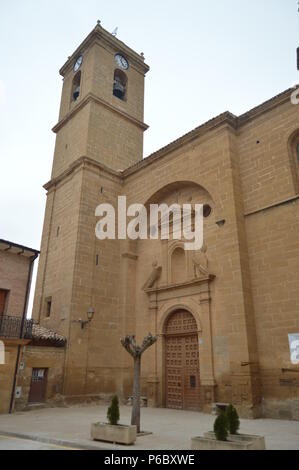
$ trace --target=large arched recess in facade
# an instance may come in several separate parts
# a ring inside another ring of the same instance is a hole
[[[183,241],[176,240],[160,241],[151,245],[145,240],[138,240],[136,250],[138,257],[136,277],[138,283],[137,290],[137,311],[140,312],[145,296],[139,303],[138,296],[146,279],[144,272],[150,274],[153,262],[157,261],[162,268],[162,276],[153,287],[155,293],[147,292],[149,301],[148,308],[143,317],[139,312],[137,322],[146,324],[148,329],[159,337],[151,353],[150,364],[145,367],[149,369],[152,382],[150,395],[155,395],[154,405],[175,407],[175,402],[171,403],[169,379],[172,374],[167,367],[167,348],[174,348],[176,340],[184,348],[182,361],[198,361],[198,368],[191,368],[180,378],[185,382],[180,384],[182,398],[178,408],[193,409],[203,409],[206,402],[211,402],[214,396],[213,392],[215,384],[213,368],[211,319],[210,312],[210,280],[213,278],[208,275],[200,279],[194,279],[194,273],[192,265],[193,252],[186,252],[185,273],[178,279],[174,279],[172,256],[184,246]],[[202,204],[211,206],[211,212],[204,221],[204,228],[207,234],[207,243],[216,236],[212,234],[219,228],[215,225],[216,205],[209,191],[194,181],[175,181],[158,188],[153,187],[152,193],[142,202],[149,209],[150,204]],[[184,317],[187,322],[193,318],[193,330],[175,337],[167,333],[167,325],[173,315],[178,315],[177,319]],[[186,358],[189,353],[195,353],[196,358]],[[155,299],[153,304],[151,299],[152,294]],[[142,328],[137,325],[137,331]]]

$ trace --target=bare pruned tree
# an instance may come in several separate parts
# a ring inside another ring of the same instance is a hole
[[[128,353],[133,357],[134,363],[134,374],[133,397],[133,406],[132,411],[131,424],[137,426],[137,432],[140,433],[140,384],[141,362],[141,357],[144,351],[157,341],[157,338],[150,333],[144,339],[140,347],[136,343],[136,339],[134,335],[126,337],[121,339],[121,343]]]

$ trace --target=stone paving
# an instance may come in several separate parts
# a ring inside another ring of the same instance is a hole
[[[75,448],[98,449],[128,449],[124,446],[92,441],[90,437],[90,423],[100,421],[106,421],[107,406],[82,405],[65,408],[49,408],[16,413],[12,415],[0,415],[1,450],[5,448],[5,435],[9,434],[20,439],[26,437],[45,444],[54,444],[62,447],[67,446]],[[212,429],[215,416],[198,412],[163,409],[141,408],[142,430],[152,432],[152,434],[138,437],[135,445],[128,448],[131,450],[189,450],[191,437],[200,435]],[[259,419],[257,420],[241,420],[241,426],[240,431],[246,433],[264,435],[266,439],[266,449],[299,450],[299,421]],[[124,405],[121,409],[121,424],[129,424],[131,408]],[[7,445],[15,445],[15,449],[22,448],[28,444],[16,440],[11,444],[7,438]]]
[[[43,443],[36,441],[31,440],[5,436],[0,435],[0,451],[3,450],[70,450],[70,448],[56,445]]]

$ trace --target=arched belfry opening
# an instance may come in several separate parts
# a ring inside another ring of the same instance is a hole
[[[122,71],[118,69],[116,69],[114,73],[113,88],[113,95],[124,101],[126,100],[127,86],[127,78],[126,74]]]
[[[81,71],[80,71],[78,72],[77,72],[73,79],[72,86],[72,101],[77,101],[80,95],[81,79]]]
[[[167,408],[180,409],[196,410],[200,409],[200,380],[199,359],[198,330],[196,321],[193,315],[187,310],[176,310],[167,318],[164,331],[165,337],[165,402]]]

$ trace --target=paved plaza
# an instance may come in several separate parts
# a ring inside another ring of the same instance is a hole
[[[53,444],[49,444],[33,440],[19,438],[2,435],[0,435],[0,450],[39,450],[70,450],[70,447],[61,446]]]
[[[49,408],[16,413],[12,415],[0,415],[0,449],[10,448],[19,449],[29,448],[36,449],[66,448],[87,449],[127,449],[122,446],[92,441],[90,437],[90,423],[100,421],[106,421],[107,406],[84,405],[65,408]],[[198,412],[163,409],[141,408],[142,430],[152,433],[137,438],[136,444],[129,448],[139,450],[189,450],[191,437],[200,435],[212,429],[215,416]],[[299,422],[291,421],[264,419],[256,420],[241,420],[241,432],[265,436],[267,449],[277,449],[292,450],[299,449]],[[124,405],[121,409],[121,423],[129,424],[130,420],[131,408]]]

